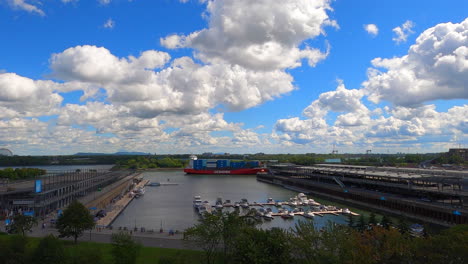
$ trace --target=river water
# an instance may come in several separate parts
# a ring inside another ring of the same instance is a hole
[[[196,224],[199,217],[192,204],[194,196],[200,195],[202,199],[214,204],[218,196],[233,202],[246,198],[250,202],[265,202],[270,197],[277,201],[285,201],[299,193],[278,186],[257,181],[255,175],[238,176],[216,175],[186,175],[181,171],[149,171],[142,173],[142,177],[153,182],[163,182],[178,183],[178,185],[153,187],[147,185],[145,195],[138,199],[134,199],[121,214],[117,217],[113,223],[114,228],[123,227],[132,228],[136,226],[157,230],[162,226],[165,231],[170,229],[177,230],[183,230]],[[264,228],[278,227],[285,228],[292,227],[298,220],[307,221],[303,216],[295,216],[293,220],[285,220],[280,217],[276,217],[271,221],[266,221],[260,226]],[[323,217],[316,216],[314,220],[317,227],[323,226],[329,221],[340,223],[346,223],[345,216],[324,215]],[[276,211],[275,207],[271,208]]]

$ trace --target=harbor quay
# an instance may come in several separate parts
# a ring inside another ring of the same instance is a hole
[[[382,167],[325,164],[319,164],[312,166],[301,166],[290,164],[278,164],[269,166],[269,172],[257,173],[257,181],[278,185],[290,189],[342,202],[364,208],[406,217],[416,220],[443,226],[449,226],[468,223],[468,173],[464,171],[459,171]]]

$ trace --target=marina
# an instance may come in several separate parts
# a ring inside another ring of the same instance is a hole
[[[291,228],[299,221],[307,221],[306,217],[299,213],[288,221],[284,221],[280,216],[273,216],[283,207],[293,210],[287,205],[276,206],[278,201],[288,202],[291,197],[297,196],[299,192],[290,190],[277,186],[257,181],[255,176],[245,175],[185,175],[183,171],[147,171],[140,175],[151,182],[167,182],[168,178],[179,185],[169,186],[147,187],[145,195],[138,199],[134,199],[111,224],[114,229],[124,228],[131,229],[144,227],[148,230],[184,230],[199,222],[200,214],[193,207],[207,202],[206,211],[216,212],[216,202],[219,197],[226,197],[221,202],[222,210],[233,210],[237,207],[242,214],[253,208],[260,210],[271,208],[271,218],[262,222],[259,227],[266,229],[277,227],[287,229]],[[325,226],[328,221],[341,224],[346,224],[346,214],[331,211],[326,213],[318,213],[314,220],[318,228]],[[330,205],[325,200],[319,204]],[[199,201],[195,201],[196,196],[200,196]],[[248,200],[242,203],[242,199]],[[276,198],[270,200],[270,197]]]
[[[271,198],[267,198],[267,202],[255,202],[249,203],[247,199],[243,198],[240,202],[235,202],[233,206],[229,200],[223,202],[221,197],[218,197],[214,206],[207,201],[201,202],[201,196],[198,195],[194,197],[193,205],[195,210],[197,210],[200,216],[203,217],[208,213],[213,213],[213,209],[220,210],[231,208],[235,210],[242,210],[244,214],[252,213],[260,218],[264,218],[268,220],[274,219],[275,216],[287,219],[292,218],[295,216],[302,216],[308,218],[312,218],[315,216],[323,217],[323,215],[329,214],[337,216],[342,215],[346,215],[359,216],[359,214],[352,212],[347,208],[340,209],[334,206],[327,206],[316,202],[312,199],[308,199],[303,193],[299,193],[298,195],[289,199],[289,201],[275,201]]]

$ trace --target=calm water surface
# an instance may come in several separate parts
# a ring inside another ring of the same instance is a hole
[[[193,208],[192,203],[194,195],[200,195],[203,201],[207,200],[213,205],[218,197],[229,199],[233,202],[246,198],[250,202],[265,202],[270,197],[277,201],[285,201],[299,193],[277,186],[257,181],[255,175],[238,176],[218,175],[185,175],[183,171],[155,171],[153,172],[144,172],[141,176],[153,182],[168,182],[180,184],[175,186],[163,186],[155,187],[147,186],[145,195],[138,199],[134,199],[115,221],[111,224],[115,227],[124,226],[131,228],[135,226],[159,230],[161,223],[164,230],[183,230],[194,225],[200,217]],[[307,219],[301,216],[295,216],[293,220],[283,220],[280,216],[269,222],[264,222],[261,227],[266,228],[277,227],[288,228],[298,221]],[[339,223],[346,223],[344,216],[326,215],[322,217],[315,216],[315,222],[318,227],[323,226],[328,220]],[[271,208],[276,212],[276,207]]]

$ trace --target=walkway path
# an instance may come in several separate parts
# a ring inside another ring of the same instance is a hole
[[[195,242],[191,241],[185,241],[182,234],[169,235],[168,233],[151,233],[153,234],[137,232],[132,232],[131,234],[134,239],[139,242],[144,246],[148,247],[169,248],[178,249],[201,250],[199,246]],[[78,240],[83,242],[88,241],[96,242],[101,243],[111,243],[111,234],[120,232],[116,230],[102,229],[94,229],[91,231],[86,231]],[[43,229],[38,225],[37,227],[33,228],[33,232],[29,234],[29,236],[36,237],[43,237],[49,234],[54,234],[52,235],[58,236],[59,234],[55,228],[47,227]],[[73,240],[73,238],[69,237],[71,238],[66,238],[66,240]]]
[[[106,212],[106,216],[103,217],[96,222],[96,226],[99,227],[106,227],[110,225],[114,220],[126,207],[134,198],[134,195],[125,195],[113,205],[111,211]],[[150,181],[148,180],[143,180],[139,183],[138,183],[135,189],[142,188]]]

